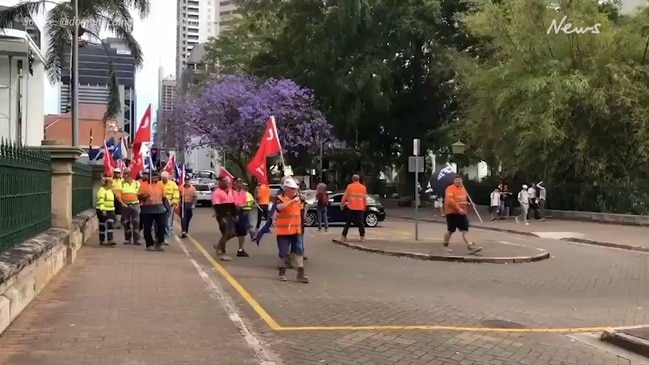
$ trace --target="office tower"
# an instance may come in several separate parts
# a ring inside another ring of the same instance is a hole
[[[79,103],[90,104],[106,104],[108,100],[108,83],[110,70],[109,65],[112,60],[118,79],[122,104],[123,118],[118,118],[121,127],[127,133],[132,135],[131,131],[135,128],[136,122],[135,71],[135,61],[129,50],[119,39],[113,38],[104,39],[105,47],[100,44],[85,43],[79,49]],[[71,104],[70,71],[70,57],[68,52],[64,57],[64,61],[62,69],[62,82],[60,86],[60,112],[64,113],[69,111]]]

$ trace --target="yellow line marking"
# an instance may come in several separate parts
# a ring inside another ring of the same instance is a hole
[[[307,326],[281,327],[276,330],[283,331],[388,331],[411,330],[445,331],[462,332],[489,332],[512,333],[572,333],[595,332],[601,332],[611,330],[611,327],[587,327],[565,328],[515,328],[511,329],[505,328],[477,327],[447,326],[425,325],[407,325],[403,326],[395,325],[378,325],[376,326]]]
[[[239,294],[267,324],[272,330],[281,330],[282,328],[270,315],[244,287],[220,264],[207,252],[201,244],[192,237],[188,236],[190,241],[203,255],[208,261],[219,273]]]
[[[199,242],[192,237],[188,235],[188,239],[202,254],[207,260],[219,273],[239,294],[266,323],[273,331],[390,331],[413,330],[438,331],[469,332],[523,333],[570,333],[601,332],[610,330],[614,327],[585,327],[563,328],[515,328],[511,329],[505,328],[477,327],[451,326],[427,325],[386,325],[364,326],[281,326],[259,303],[229,272],[211,256]]]

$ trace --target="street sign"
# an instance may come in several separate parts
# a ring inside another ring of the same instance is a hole
[[[413,155],[418,156],[420,155],[420,139],[413,139]]]
[[[408,168],[409,172],[413,173],[414,172],[424,172],[424,157],[422,156],[410,156],[408,160]]]

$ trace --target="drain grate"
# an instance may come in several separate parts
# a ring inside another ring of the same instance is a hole
[[[481,324],[485,327],[490,328],[513,329],[522,329],[527,327],[519,323],[505,320],[493,319],[487,319],[489,320],[485,320],[481,321]]]

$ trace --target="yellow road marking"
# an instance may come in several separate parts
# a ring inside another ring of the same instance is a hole
[[[273,331],[390,331],[413,330],[436,331],[469,332],[523,333],[572,333],[601,332],[610,330],[614,327],[584,327],[562,328],[515,328],[511,329],[505,328],[455,326],[423,325],[385,325],[363,326],[281,326],[259,303],[229,272],[211,256],[199,242],[192,237],[188,236],[189,240],[202,254],[207,260],[219,273],[239,294],[266,323]]]
[[[450,326],[424,325],[406,325],[402,326],[396,325],[378,325],[376,326],[299,326],[281,327],[276,330],[283,331],[388,331],[411,330],[443,331],[464,332],[489,332],[512,333],[572,333],[595,332],[601,332],[611,330],[611,327],[586,327],[564,328],[516,328],[512,329],[504,328],[478,327]]]
[[[200,243],[190,236],[188,236],[190,241],[203,255],[219,273],[239,294],[267,324],[272,330],[281,330],[282,328],[270,315],[244,287],[221,265],[208,253]]]

